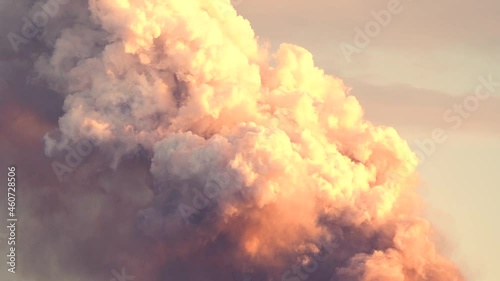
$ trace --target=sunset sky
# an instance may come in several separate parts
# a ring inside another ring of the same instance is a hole
[[[16,253],[19,272],[12,281],[179,281],[183,280],[208,281],[500,281],[500,229],[497,216],[500,212],[500,37],[500,1],[349,0],[0,0],[0,167],[17,166],[19,224],[7,235],[19,237],[17,249],[7,249],[5,231],[0,231],[0,252]],[[11,271],[1,270],[0,279],[12,278]],[[1,197],[0,208],[6,211],[8,202]],[[135,278],[122,280],[125,271]]]
[[[456,130],[443,119],[443,114],[471,94],[479,83],[478,77],[492,75],[494,81],[500,81],[500,22],[498,18],[500,2],[493,0],[469,1],[397,1],[402,11],[393,15],[389,24],[381,30],[359,54],[353,54],[349,63],[339,46],[343,43],[353,44],[356,26],[363,30],[367,23],[373,20],[372,11],[386,10],[391,1],[334,1],[318,0],[300,1],[296,0],[284,1],[238,1],[237,10],[250,21],[263,42],[270,42],[275,48],[282,42],[291,42],[305,47],[313,53],[316,63],[329,73],[342,77],[352,88],[352,94],[358,97],[366,112],[367,118],[377,123],[394,126],[413,148],[418,149],[416,142],[430,137],[434,129],[443,128],[448,136],[444,143],[437,144],[435,153],[429,156],[420,167],[423,182],[420,189],[429,209],[428,216],[447,237],[453,251],[453,257],[464,269],[471,281],[496,281],[500,279],[500,261],[498,257],[500,250],[500,229],[497,216],[500,212],[500,172],[500,85],[493,94],[493,98],[481,102],[478,109],[470,114]]]

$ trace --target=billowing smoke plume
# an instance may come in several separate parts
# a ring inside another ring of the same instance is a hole
[[[124,267],[140,281],[268,280],[397,281],[459,281],[463,279],[456,267],[437,250],[429,222],[420,217],[420,203],[415,191],[417,158],[393,128],[375,126],[363,119],[363,110],[340,79],[327,75],[315,66],[311,53],[300,47],[283,43],[274,54],[259,44],[249,22],[237,14],[228,0],[89,0],[87,5],[71,3],[75,17],[43,36],[52,36],[54,40],[46,40],[50,50],[37,57],[34,76],[65,97],[59,129],[45,135],[45,153],[51,157],[65,156],[71,145],[88,157],[80,167],[54,166],[57,176],[66,180],[66,190],[50,192],[54,207],[43,215],[44,225],[53,232],[42,237],[49,250],[51,268],[39,265],[31,270],[48,279],[86,276],[105,281],[111,278],[111,269]],[[43,232],[39,224],[30,229]]]

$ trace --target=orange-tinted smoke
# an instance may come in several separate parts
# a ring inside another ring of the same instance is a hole
[[[250,270],[271,278],[284,278],[282,273],[309,254],[319,253],[320,240],[338,244],[315,274],[335,280],[372,281],[462,281],[459,270],[436,250],[428,222],[420,217],[415,191],[417,158],[394,128],[375,126],[363,118],[362,107],[341,80],[316,67],[311,53],[296,45],[284,44],[274,53],[260,45],[248,21],[238,15],[227,0],[119,0],[89,0],[89,22],[65,28],[55,44],[53,53],[38,60],[35,69],[65,95],[64,114],[58,124],[64,140],[58,143],[46,137],[49,155],[71,141],[90,140],[98,144],[100,150],[111,159],[109,164],[114,170],[130,155],[146,155],[151,162],[150,171],[159,196],[144,213],[143,231],[166,244],[165,265],[157,271],[173,278],[226,278],[220,269],[229,266],[239,271]],[[206,207],[192,206],[200,217],[198,226],[185,225],[184,206],[197,200],[210,201]],[[200,194],[213,175],[225,178],[214,198]],[[289,275],[290,280],[299,280],[300,275]],[[188,267],[200,268],[204,275]],[[394,178],[393,173],[405,176]]]

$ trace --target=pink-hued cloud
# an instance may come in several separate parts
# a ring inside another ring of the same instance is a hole
[[[417,157],[393,128],[374,125],[363,118],[363,109],[344,83],[315,66],[311,53],[298,46],[283,43],[274,54],[260,44],[249,22],[237,14],[228,0],[89,0],[87,10],[77,10],[78,20],[64,25],[50,52],[40,56],[35,64],[35,72],[54,89],[64,95],[64,115],[58,120],[59,130],[45,136],[45,151],[48,156],[60,155],[72,143],[87,140],[95,144],[95,152],[70,178],[71,188],[50,199],[65,212],[52,210],[44,218],[51,227],[50,234],[64,229],[61,242],[46,234],[44,240],[51,248],[52,267],[44,269],[42,277],[83,275],[103,279],[110,270],[125,265],[141,280],[234,280],[234,276],[243,273],[265,280],[403,281],[462,281],[463,277],[455,265],[437,251],[430,224],[420,216],[420,202],[414,188],[417,183]]]

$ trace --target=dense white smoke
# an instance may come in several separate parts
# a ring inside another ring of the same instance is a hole
[[[105,235],[101,227],[106,205],[113,206],[113,200],[95,202],[100,208],[89,213],[87,218],[79,203],[73,206],[78,215],[68,216],[67,221],[85,220],[85,224],[100,227],[79,229],[70,235],[77,241],[87,241],[95,236],[122,241],[102,257],[102,263],[117,265],[125,259],[144,281],[169,280],[232,280],[248,273],[256,280],[409,281],[459,281],[463,279],[455,266],[437,251],[430,224],[419,216],[420,205],[415,192],[417,158],[393,128],[375,126],[363,119],[363,110],[340,79],[327,75],[315,66],[312,55],[301,47],[283,43],[274,54],[259,44],[249,22],[237,14],[228,0],[88,0],[88,6],[79,4],[78,19],[67,23],[57,36],[50,52],[38,58],[34,69],[52,88],[65,96],[64,114],[59,120],[59,133],[45,136],[47,155],[56,155],[70,143],[87,140],[97,145],[99,162],[111,167],[109,174],[135,175],[153,179],[137,181],[149,185],[152,195],[141,197],[123,180],[109,180],[105,192],[131,200],[132,209],[142,207],[133,218],[138,235],[123,236]],[[128,246],[135,249],[145,244],[136,260],[115,249]],[[99,172],[89,167],[82,167],[89,179]],[[82,250],[81,255],[91,256],[88,249]]]

